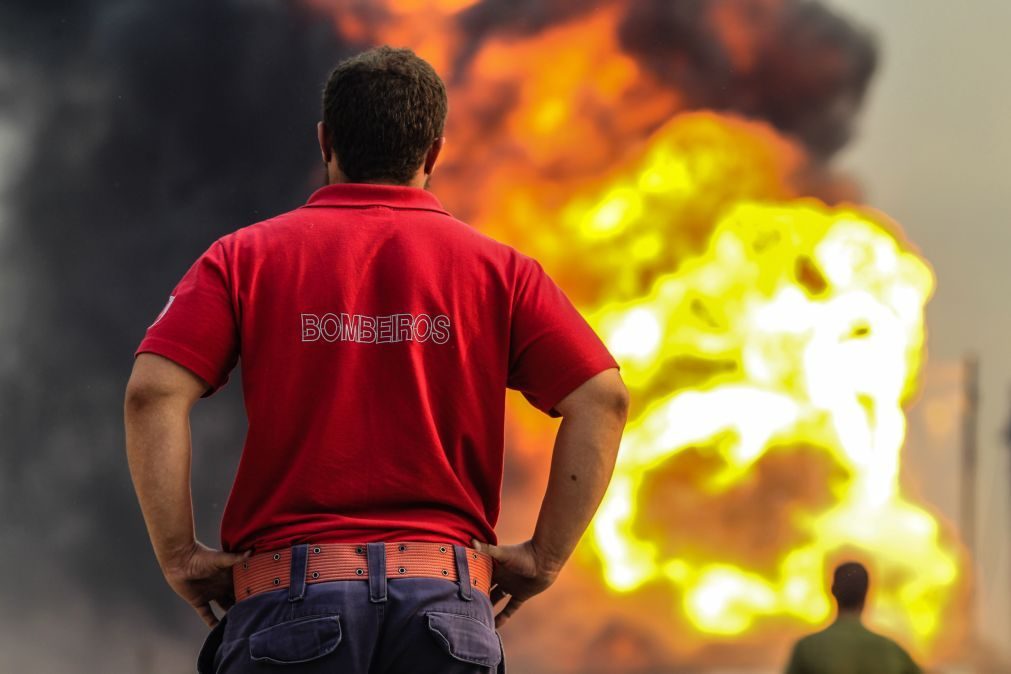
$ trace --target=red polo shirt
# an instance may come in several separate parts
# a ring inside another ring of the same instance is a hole
[[[208,384],[208,396],[223,385],[239,357],[248,423],[246,442],[221,524],[224,550],[270,549],[301,542],[442,541],[468,544],[473,537],[493,543],[500,506],[505,388],[519,389],[534,406],[555,417],[554,405],[595,373],[618,366],[594,332],[536,261],[452,218],[430,192],[416,188],[342,183],[317,190],[303,207],[220,238],[203,254],[182,278],[136,352],[159,353],[193,372]]]

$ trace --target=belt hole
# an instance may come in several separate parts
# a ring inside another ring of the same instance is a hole
[[[319,547],[314,547],[313,550],[314,554],[320,554],[321,550],[321,548]]]
[[[359,568],[357,569],[356,570],[356,575],[360,575],[359,576],[363,575],[363,569]]]
[[[473,580],[473,585],[476,587],[478,584],[478,580],[474,579],[476,580]]]
[[[440,553],[445,553],[446,551],[446,547],[441,545],[439,549]]]
[[[444,570],[446,569],[442,570],[442,575],[446,576],[450,575],[449,574],[448,570]]]
[[[247,587],[246,590],[246,594],[248,595],[252,593],[252,589],[249,587]]]
[[[275,578],[273,579],[273,583],[275,586],[280,584],[280,579],[279,578]]]
[[[398,548],[399,552],[405,552],[407,548],[406,547],[405,545],[399,545]]]
[[[472,554],[474,560],[478,559],[478,555],[475,553]]]
[[[274,553],[273,558],[276,561],[280,560],[280,556],[281,557],[279,553]]]
[[[244,569],[248,569],[248,562],[244,561],[242,564],[242,568]]]
[[[398,571],[401,575],[402,574],[406,573],[406,569],[403,567],[399,567]]]
[[[312,578],[314,579],[318,579],[320,574],[319,573],[318,571],[314,571],[312,574]]]
[[[361,546],[357,546],[355,550],[357,554],[361,554],[363,553],[363,549]]]

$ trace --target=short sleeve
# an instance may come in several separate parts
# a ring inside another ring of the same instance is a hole
[[[238,328],[230,290],[230,278],[224,245],[218,240],[197,260],[173,290],[161,312],[147,331],[134,356],[147,352],[161,355],[188,369],[207,383],[209,388],[204,397],[214,393],[225,384],[238,359]]]
[[[559,287],[545,272],[537,261],[521,255],[516,287],[514,292],[510,340],[508,387],[520,391],[531,404],[552,417],[561,416],[554,408],[556,404],[586,381],[601,371],[620,367],[604,344]]]

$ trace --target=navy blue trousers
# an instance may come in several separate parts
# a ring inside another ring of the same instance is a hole
[[[198,656],[197,673],[243,674],[264,672],[370,674],[505,674],[502,643],[494,627],[493,608],[487,595],[471,587],[464,555],[457,554],[458,582],[436,578],[386,578],[385,573],[385,551],[382,543],[367,545],[369,579],[305,584],[306,545],[292,547],[290,588],[261,593],[242,600],[232,607],[208,636]]]

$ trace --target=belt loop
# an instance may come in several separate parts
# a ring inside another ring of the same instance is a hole
[[[471,581],[467,556],[468,552],[467,549],[459,545],[454,545],[454,551],[456,563],[460,598],[467,602],[472,600],[472,592]]]
[[[307,566],[308,552],[308,544],[300,544],[291,547],[290,573],[288,601],[294,603],[302,600],[305,594]]]
[[[367,552],[368,576],[370,595],[370,602],[375,603],[384,603],[387,599],[386,551],[384,542],[367,543]]]

